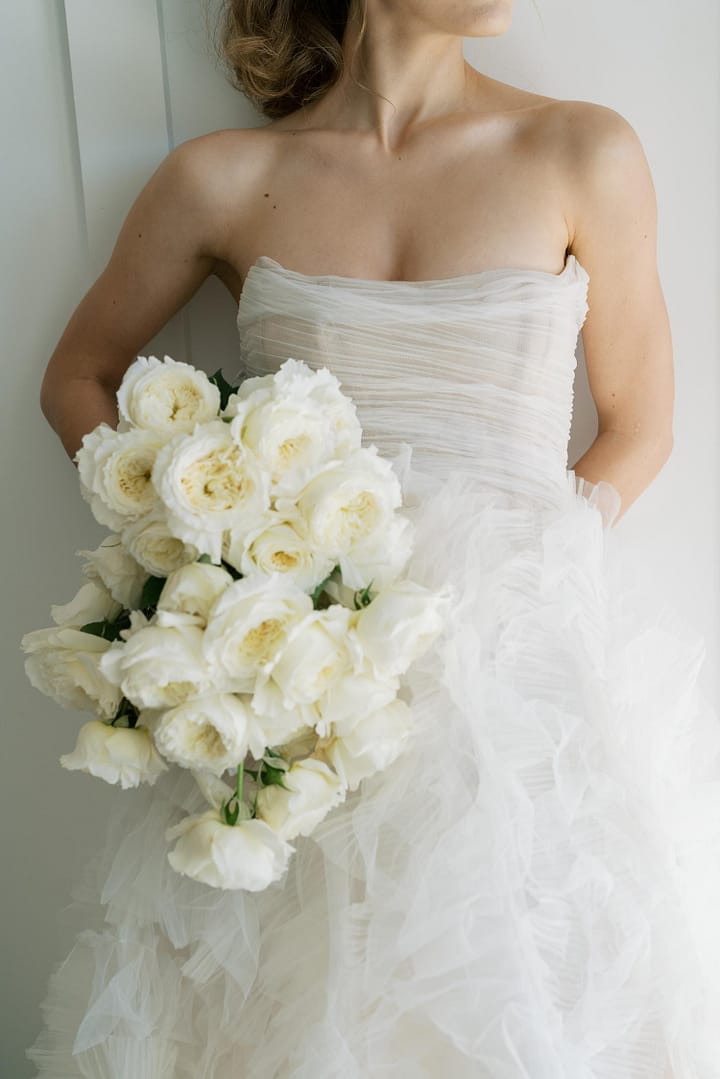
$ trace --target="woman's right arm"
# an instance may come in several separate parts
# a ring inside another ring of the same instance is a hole
[[[40,396],[41,410],[72,460],[84,435],[103,420],[115,427],[118,421],[115,395],[124,373],[144,346],[192,296],[214,268],[226,229],[223,213],[223,146],[217,132],[184,141],[167,155],[139,193],[122,226],[107,265],[75,309],[47,365],[42,382]]]

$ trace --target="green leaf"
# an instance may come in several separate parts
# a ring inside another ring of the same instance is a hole
[[[336,564],[325,579],[318,584],[311,594],[314,609],[318,608],[319,599],[327,584],[340,569],[339,564]]]
[[[118,707],[118,709],[112,721],[113,726],[119,718],[127,718],[128,722],[127,726],[131,728],[135,727],[137,723],[139,713],[136,707],[127,697],[123,696]]]
[[[140,602],[140,608],[144,611],[155,608],[163,587],[167,578],[165,577],[149,576],[145,582],[142,590]]]
[[[260,780],[264,786],[268,786],[277,785],[286,789],[283,781],[286,773],[286,769],[280,768],[275,768],[264,762],[261,769]]]
[[[223,805],[223,810],[225,821],[228,825],[234,826],[238,818],[240,808],[236,793]],[[236,803],[231,810],[230,806],[233,801]]]
[[[103,638],[110,641],[114,641],[120,639],[120,630],[130,627],[130,612],[124,608],[114,621],[104,620],[88,623],[80,627],[81,631],[89,633]]]
[[[110,624],[107,620],[103,620],[85,624],[80,627],[81,631],[107,639],[111,639],[107,636]]]
[[[222,373],[222,368],[218,368],[216,372],[209,377],[209,381],[217,387],[220,393],[220,405],[221,409],[225,408],[231,395],[237,391],[238,387],[234,386],[227,382]]]

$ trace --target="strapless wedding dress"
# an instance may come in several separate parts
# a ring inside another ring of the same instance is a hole
[[[262,255],[247,275],[237,316],[243,376],[271,373],[289,356],[330,368],[356,403],[366,439],[394,462],[417,537],[407,573],[432,588],[451,580],[459,594],[444,636],[406,675],[414,713],[415,737],[391,768],[368,778],[307,837],[300,837],[285,877],[260,893],[220,892],[176,873],[167,863],[166,827],[206,806],[190,773],[171,771],[152,786],[133,791],[75,889],[72,910],[81,926],[72,951],[50,976],[43,1030],[27,1055],[51,1079],[636,1079],[707,1079],[720,1077],[720,720],[698,687],[705,642],[665,601],[636,590],[614,526],[620,499],[610,483],[585,484],[567,465],[577,338],[587,312],[587,273],[571,254],[560,273],[507,268],[426,281],[382,281],[300,273]]]

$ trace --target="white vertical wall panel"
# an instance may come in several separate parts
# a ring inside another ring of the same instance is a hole
[[[142,184],[170,149],[164,82],[163,59],[156,0],[65,0],[72,83],[92,278],[96,277],[104,267],[124,216]]]

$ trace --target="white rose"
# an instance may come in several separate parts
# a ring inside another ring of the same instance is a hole
[[[277,573],[265,578],[240,578],[226,588],[210,610],[203,640],[203,651],[207,661],[223,681],[224,687],[239,692],[253,692],[258,672],[272,660],[284,645],[288,633],[312,608],[312,598],[282,578],[282,574]]]
[[[342,723],[359,718],[382,707],[394,699],[398,691],[400,683],[398,678],[387,674],[381,674],[376,671],[369,659],[363,657],[362,661],[354,668],[332,683],[316,702],[318,715],[315,725],[316,732],[322,736],[327,736]]]
[[[220,414],[223,419],[230,419],[236,415],[239,406],[251,396],[257,401],[263,399],[257,391],[264,390],[266,399],[270,399],[275,393],[275,378],[273,372],[264,375],[247,377],[242,380],[236,391],[230,394],[226,405]]]
[[[99,665],[112,644],[108,640],[75,628],[60,626],[40,629],[28,632],[22,637],[21,646],[28,655],[25,661],[25,670],[31,684],[63,707],[95,712],[104,718],[114,719],[122,696],[117,686],[108,679]]]
[[[210,808],[203,812],[187,816],[165,831],[166,840],[178,839],[174,849],[168,853],[168,861],[175,871],[212,886],[227,889],[261,890],[282,876],[294,847],[280,837],[263,821],[256,819],[239,819],[233,827],[225,823],[217,808]]]
[[[155,743],[163,756],[187,768],[203,768],[220,777],[226,769],[236,767],[246,756],[249,749],[257,758],[266,750],[263,732],[254,714],[238,696],[224,693],[211,693],[185,702],[167,711],[153,727]]]
[[[94,515],[99,522],[117,530],[128,522],[148,513],[158,504],[158,496],[152,481],[152,472],[157,454],[164,440],[154,432],[137,429],[119,432],[103,422],[83,437],[81,446],[76,454],[81,492],[90,505]]]
[[[79,770],[100,778],[112,784],[119,784],[125,789],[138,786],[142,781],[153,785],[161,773],[169,769],[156,750],[149,729],[139,725],[133,727],[117,727],[99,720],[91,720],[80,728],[76,745],[72,753],[62,755],[59,759],[62,766],[69,770]]]
[[[316,405],[324,417],[328,434],[334,444],[329,453],[330,458],[345,458],[361,446],[362,428],[358,418],[356,406],[352,398],[342,392],[340,380],[325,367],[312,370],[304,361],[288,358],[274,375],[277,390],[284,395],[294,396],[304,392]]]
[[[192,430],[196,422],[204,422],[216,416],[220,406],[220,392],[203,371],[165,355],[162,361],[152,355],[138,357],[127,369],[117,392],[118,408],[122,420],[137,427],[153,430],[167,436]]]
[[[356,406],[352,399],[341,391],[339,379],[327,367],[311,368],[306,362],[289,357],[273,375],[277,394],[295,400],[305,399],[312,402],[324,416],[330,448],[326,459],[345,457],[361,446],[362,429],[357,414]]]
[[[202,628],[206,624],[209,611],[217,599],[233,581],[233,576],[220,566],[196,561],[183,566],[168,575],[157,603],[157,612],[175,612],[190,615]]]
[[[274,510],[267,510],[258,526],[247,531],[243,530],[237,537],[231,529],[224,542],[223,558],[245,576],[268,575],[274,572],[282,573],[299,588],[311,593],[317,585],[328,576],[335,564],[334,558],[313,546],[305,520],[295,509],[282,514]]]
[[[359,544],[374,541],[381,542],[388,529],[395,508],[400,505],[402,494],[398,478],[389,462],[377,454],[377,449],[373,446],[360,448],[343,461],[330,464],[310,480],[297,496],[297,507],[307,522],[312,544],[328,555],[338,556]],[[288,508],[284,499],[277,499],[275,508],[280,512],[286,512]]]
[[[307,759],[293,763],[283,777],[283,787],[275,784],[261,788],[257,795],[257,816],[269,824],[272,829],[284,839],[289,840],[299,835],[309,835],[330,810],[345,799],[345,788],[339,777],[323,760]]]
[[[153,471],[153,482],[167,509],[169,527],[173,534],[197,547],[201,553],[207,553],[216,564],[221,560],[223,532],[230,528],[252,527],[257,517],[269,507],[268,481],[251,452],[233,440],[225,421],[215,420],[196,427],[193,433],[180,435],[166,444],[158,454]]]
[[[228,404],[226,415],[233,415],[230,429],[234,438],[250,448],[271,477],[271,497],[279,495],[293,497],[324,463],[345,456],[361,444],[361,430],[352,401],[340,394],[338,379],[325,368],[315,372],[303,362],[288,358],[273,377],[273,387],[263,383],[250,392],[238,393]]]
[[[113,450],[117,447],[118,431],[104,421],[82,436],[81,444],[73,458],[77,465],[79,483],[82,496],[89,504],[94,517],[98,522],[113,528],[120,528],[126,521],[126,517],[110,508],[96,489],[101,485],[101,475],[102,465]]]
[[[254,693],[251,698],[251,708],[256,715],[264,733],[266,746],[277,747],[300,735],[309,729],[313,729],[320,718],[319,710],[314,702],[285,705],[283,690],[270,678],[262,673],[258,677]]]
[[[131,554],[146,571],[153,576],[164,577],[182,566],[195,561],[201,552],[194,545],[187,543],[170,532],[164,514],[158,510],[125,527],[122,531],[122,540]]]
[[[316,702],[335,683],[345,675],[356,669],[363,658],[349,630],[352,613],[349,609],[336,604],[324,609],[311,610],[293,627],[275,658],[266,665],[259,678],[256,692],[262,700],[263,686],[266,679],[270,679],[281,689],[284,708]]]
[[[80,550],[75,553],[84,557],[83,574],[91,580],[100,580],[123,607],[129,609],[138,608],[143,587],[149,573],[130,553],[124,545],[119,535],[110,535],[105,538],[95,550]]]
[[[350,719],[344,724],[339,724],[335,733],[327,742],[319,744],[316,754],[328,760],[348,790],[355,790],[363,778],[387,767],[399,756],[410,736],[412,725],[412,711],[402,698],[397,697],[383,707],[356,720]]]
[[[361,589],[371,585],[371,591],[377,591],[386,588],[398,578],[406,566],[414,547],[414,529],[409,519],[397,513],[389,520],[386,529],[368,541],[353,544],[348,551],[341,553],[338,560],[343,582],[354,589]]]
[[[379,592],[367,606],[354,613],[353,618],[354,631],[363,649],[379,674],[392,675],[403,673],[420,656],[425,653],[444,627],[448,591],[434,592],[411,580],[402,580]]]
[[[202,655],[202,629],[194,625],[163,627],[150,623],[135,630],[126,640],[114,642],[101,659],[100,666],[103,673],[137,708],[155,708],[172,707],[191,697],[200,695],[211,687],[211,677]]]
[[[60,605],[56,604],[51,604],[51,616],[57,624],[80,627],[88,623],[106,620],[112,621],[121,613],[122,605],[115,600],[109,591],[103,584],[96,581],[88,581],[80,587],[73,598],[65,604]]]

